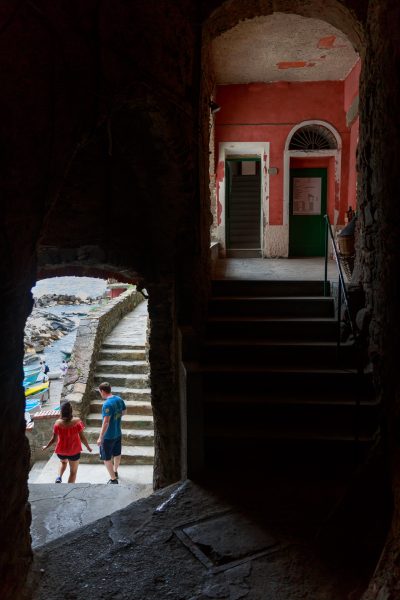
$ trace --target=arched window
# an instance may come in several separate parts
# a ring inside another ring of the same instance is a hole
[[[289,150],[296,150],[309,151],[337,149],[337,142],[333,133],[327,128],[322,125],[316,124],[312,124],[299,128],[293,135],[290,142]]]

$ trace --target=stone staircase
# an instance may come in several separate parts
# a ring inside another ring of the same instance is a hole
[[[190,377],[197,371],[201,382],[204,462],[207,470],[257,470],[296,468],[301,464],[324,470],[328,467],[343,469],[358,462],[371,445],[378,421],[378,405],[374,397],[371,379],[357,371],[357,355],[353,344],[344,344],[338,354],[337,345],[337,323],[333,297],[323,297],[323,281],[271,281],[219,280],[213,282],[205,339],[198,364],[187,362],[186,367]],[[359,440],[355,444],[356,431]]]
[[[154,435],[150,385],[149,380],[149,367],[144,346],[131,344],[127,341],[113,340],[111,335],[103,343],[96,366],[95,379],[95,387],[89,413],[86,419],[86,426],[85,433],[92,448],[96,444],[102,423],[102,401],[100,395],[96,390],[98,385],[104,381],[108,381],[112,388],[112,392],[123,399],[127,408],[127,413],[122,419],[122,464],[137,465],[152,465],[154,457]],[[84,450],[80,462],[99,462],[98,453],[94,452],[91,454]]]
[[[261,192],[260,187],[260,178],[258,175],[248,176],[233,176],[229,201],[228,255],[237,256],[241,255],[246,256],[259,256],[261,243],[260,230],[260,196]]]

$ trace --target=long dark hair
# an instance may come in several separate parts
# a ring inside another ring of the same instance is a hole
[[[64,421],[71,421],[73,416],[72,407],[69,401],[65,402],[61,405],[61,419]]]

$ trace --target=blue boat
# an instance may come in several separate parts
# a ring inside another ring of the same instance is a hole
[[[48,381],[26,388],[25,391],[26,403],[25,412],[29,412],[29,411],[34,409],[40,405],[46,402],[49,398],[49,382]]]
[[[29,412],[34,409],[40,406],[40,401],[36,399],[27,399],[26,401],[25,408],[25,412]]]
[[[36,382],[41,371],[41,368],[39,364],[39,366],[31,369],[27,370],[26,371],[24,367],[24,375],[23,386],[26,388],[35,383],[37,383]]]

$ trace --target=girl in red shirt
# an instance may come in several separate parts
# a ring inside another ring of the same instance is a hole
[[[73,417],[72,408],[70,402],[64,402],[61,407],[61,418],[55,422],[53,430],[53,436],[46,446],[43,446],[43,451],[49,447],[57,440],[55,451],[60,461],[59,474],[54,483],[61,483],[63,475],[69,462],[70,470],[68,483],[75,483],[82,448],[81,441],[85,445],[89,452],[93,452],[92,451],[83,432],[84,426],[83,422],[77,417]]]

